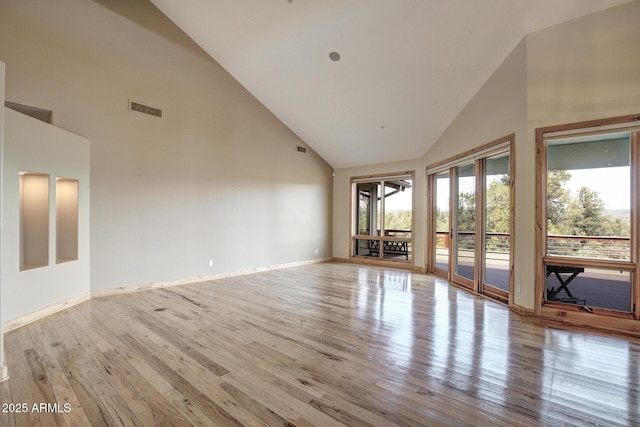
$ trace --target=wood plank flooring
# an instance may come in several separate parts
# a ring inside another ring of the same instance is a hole
[[[10,379],[0,385],[0,426],[262,426],[539,426],[640,426],[640,343],[633,340],[544,327],[514,314],[498,303],[472,295],[429,276],[398,270],[338,263],[325,263],[88,301],[6,334],[5,345]]]

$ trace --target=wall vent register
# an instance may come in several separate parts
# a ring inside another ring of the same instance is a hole
[[[129,103],[129,110],[132,111],[141,113],[160,118],[162,118],[162,110],[155,107],[150,106],[146,105],[130,100]]]

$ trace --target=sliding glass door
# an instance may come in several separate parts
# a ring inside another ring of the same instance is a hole
[[[449,171],[445,171],[435,175],[435,184],[433,187],[434,194],[432,199],[435,206],[435,216],[434,220],[435,228],[435,232],[433,236],[434,248],[434,270],[446,276],[449,270],[451,239],[450,216],[451,209],[450,208],[450,175]]]
[[[452,207],[454,222],[453,234],[454,252],[453,272],[455,281],[472,289],[475,277],[476,245],[476,190],[475,161],[455,168],[454,192],[453,207]]]
[[[512,160],[511,151],[513,135],[504,139],[488,145],[475,152],[471,152],[441,166],[436,165],[427,169],[428,187],[432,191],[430,211],[430,244],[428,248],[429,270],[455,283],[504,302],[508,302],[511,288],[513,203],[512,186]]]
[[[510,279],[511,237],[511,200],[510,153],[502,153],[483,160],[483,175],[484,223],[483,247],[484,251],[482,268],[483,272],[482,292],[500,299],[508,298]]]

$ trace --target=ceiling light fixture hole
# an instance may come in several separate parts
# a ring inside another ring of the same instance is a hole
[[[337,52],[334,51],[330,53],[329,56],[330,59],[335,62],[339,61],[341,58],[340,54]]]

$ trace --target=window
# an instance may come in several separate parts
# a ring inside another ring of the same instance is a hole
[[[630,132],[624,132],[582,137],[553,139],[547,141],[547,199],[546,220],[547,228],[546,253],[550,256],[562,256],[630,261],[630,215],[631,211],[630,196]]]
[[[434,175],[435,183],[433,193],[433,200],[436,211],[434,220],[435,228],[435,232],[433,236],[434,248],[434,270],[439,270],[444,276],[449,269],[449,249],[451,245],[450,222],[450,174],[448,170]]]
[[[539,214],[540,235],[538,287],[541,305],[552,307],[558,305],[580,311],[616,315],[632,314],[635,310],[634,298],[638,291],[636,283],[637,243],[634,238],[637,226],[632,219],[638,216],[637,196],[638,188],[636,180],[639,166],[637,159],[638,130],[623,120],[613,119],[604,126],[570,125],[538,130],[538,160],[540,187],[537,194],[541,201]]]
[[[412,258],[413,202],[413,174],[402,174],[400,175],[363,178],[352,178],[352,184],[354,191],[354,222],[352,238],[352,257],[400,262],[409,262]]]

